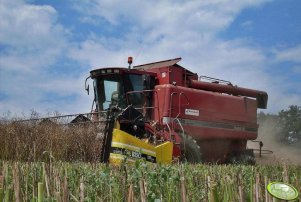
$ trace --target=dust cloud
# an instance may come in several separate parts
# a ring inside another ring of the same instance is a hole
[[[259,164],[281,164],[285,163],[290,164],[301,165],[301,141],[294,143],[290,144],[284,141],[280,141],[281,131],[281,127],[274,118],[267,118],[267,119],[259,121],[259,126],[258,137],[256,140],[263,142],[262,150],[269,150],[273,151],[273,154],[263,154],[262,157],[259,157],[259,152],[255,151],[256,161]],[[259,143],[250,141],[248,143],[248,148],[257,149],[259,148]],[[263,153],[269,153],[264,151],[263,151]]]

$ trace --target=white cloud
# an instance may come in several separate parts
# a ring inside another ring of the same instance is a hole
[[[281,61],[288,61],[295,62],[300,64],[301,62],[301,44],[298,45],[294,47],[279,51],[276,51],[276,55],[278,60]]]
[[[77,5],[77,9],[83,13],[106,20],[114,26],[131,26],[130,31],[125,33],[122,39],[101,37],[96,34],[80,44],[77,50],[73,50],[72,57],[84,61],[94,67],[105,66],[126,66],[126,57],[130,55],[134,56],[135,64],[150,62],[182,56],[183,60],[180,64],[201,75],[206,75],[228,80],[240,86],[268,91],[269,95],[269,112],[276,112],[290,104],[301,102],[301,95],[286,92],[293,83],[287,82],[287,78],[277,78],[269,74],[269,65],[273,63],[271,58],[265,56],[265,50],[251,45],[248,41],[242,39],[227,41],[219,39],[216,34],[228,27],[238,14],[245,8],[256,6],[260,6],[269,1],[188,1],[184,2],[164,1],[147,2],[133,1],[129,2],[119,1],[97,1],[91,0]],[[295,60],[298,50],[292,49],[287,53],[281,52],[281,59]],[[247,21],[241,25],[247,27],[252,26],[253,22]],[[283,86],[283,81],[289,84]]]
[[[6,0],[1,2],[0,7],[0,44],[5,47],[0,56],[1,62],[0,64],[2,69],[7,68],[11,70],[14,69],[18,69],[18,71],[30,71],[51,65],[57,57],[61,54],[66,45],[66,39],[64,36],[69,32],[57,23],[57,12],[52,6],[40,6],[28,4],[20,0],[12,0],[10,1]]]
[[[126,51],[124,47],[118,50],[112,49],[110,49],[110,45],[106,46],[101,41],[104,41],[100,39],[99,40],[95,39],[89,39],[85,41],[81,43],[80,42],[78,49],[74,49],[70,51],[69,56],[75,60],[81,61],[83,63],[87,66],[89,67],[96,68],[100,66],[101,65],[102,67],[107,66],[114,66],[118,65],[123,66],[124,62],[128,61],[127,60],[127,56],[132,55],[133,54],[128,54],[126,53],[130,51]],[[113,40],[109,40],[107,42],[111,42],[111,46],[114,42]],[[112,61],[116,61],[113,64]]]
[[[0,91],[11,98],[7,101],[0,100],[0,111],[4,113],[8,109],[20,112],[34,108],[40,111],[52,111],[57,110],[68,113],[89,111],[92,96],[86,96],[83,87],[83,82],[88,73],[88,67],[96,68],[106,66],[127,66],[127,56],[134,56],[134,64],[138,64],[179,57],[183,57],[181,65],[200,75],[206,75],[228,80],[240,86],[269,91],[270,98],[269,111],[275,112],[290,103],[301,101],[300,95],[286,93],[289,86],[282,85],[287,79],[280,77],[276,79],[268,73],[270,58],[265,57],[265,52],[259,47],[254,47],[246,39],[226,40],[218,39],[218,33],[226,29],[243,9],[263,5],[271,0],[231,0],[175,1],[170,0],[162,1],[156,1],[88,0],[80,2],[69,1],[82,14],[78,16],[79,22],[92,24],[100,27],[100,32],[91,33],[81,41],[70,41],[69,36],[74,34],[60,24],[57,11],[50,6],[33,5],[20,0],[7,0],[0,3],[0,23],[0,45],[5,46],[4,51],[0,52]],[[65,77],[59,76],[60,70],[55,76],[47,73],[54,67],[59,68],[57,63],[61,55],[79,63],[87,69],[87,73],[79,77],[69,76]],[[277,52],[277,61],[298,61],[298,47]],[[120,31],[117,37],[103,35],[101,30],[114,30],[114,34]],[[47,97],[47,93],[55,94],[59,101],[51,100],[51,96]],[[65,99],[68,95],[73,100]],[[252,24],[246,21],[246,25]],[[106,27],[101,27],[105,23]]]
[[[32,109],[42,112],[59,110],[65,112],[70,112],[71,107],[77,104],[77,100],[82,99],[83,83],[82,78],[76,78],[63,74],[64,70],[59,68],[58,62],[72,45],[68,42],[69,31],[58,22],[58,13],[53,7],[45,5],[33,5],[21,0],[5,0],[0,2],[0,85],[0,113],[4,113],[8,111],[19,114],[23,112],[27,113]],[[85,111],[90,103],[88,105],[82,104],[83,110],[78,108],[74,111]],[[68,100],[67,97],[74,97],[75,100]],[[59,73],[52,73],[57,71]],[[67,103],[68,101],[73,103]]]
[[[244,22],[241,24],[241,27],[248,30],[251,30],[253,25],[253,21],[248,20]]]
[[[92,16],[100,16],[112,24],[116,25],[127,21],[138,25],[145,28],[155,26],[161,26],[163,30],[176,25],[181,25],[177,28],[182,28],[191,26],[195,28],[196,25],[204,26],[198,28],[205,30],[214,30],[222,28],[228,25],[229,22],[244,8],[252,6],[257,6],[270,0],[258,0],[254,1],[248,0],[214,0],[192,1],[170,1],[172,0],[164,1],[141,1],[137,0],[131,1],[124,1],[120,0],[108,1],[88,0],[84,2],[74,4],[74,7],[85,15]]]
[[[122,65],[126,65],[126,57],[130,55],[134,56],[134,62],[137,64],[181,56],[184,60],[182,62],[195,72],[206,73],[223,77],[226,79],[230,75],[229,79],[233,79],[233,71],[238,71],[241,75],[245,72],[253,72],[260,71],[263,65],[265,58],[260,50],[250,47],[247,42],[242,40],[223,41],[215,37],[218,32],[226,28],[243,9],[252,6],[257,6],[269,1],[227,1],[223,0],[209,1],[188,1],[184,2],[166,1],[144,2],[136,1],[126,2],[117,0],[115,1],[97,1],[91,0],[81,4],[76,4],[76,8],[84,14],[99,17],[106,20],[115,26],[123,23],[127,27],[127,21],[132,28],[129,32],[125,33],[122,39],[107,38],[94,36],[87,40],[81,43],[77,50],[73,50],[72,54],[72,58],[84,61],[92,66]]]
[[[4,44],[16,46],[28,46],[29,44],[33,46],[35,45],[39,46],[37,38],[42,39],[47,39],[49,35],[49,31],[52,29],[53,23],[56,20],[52,17],[57,15],[55,9],[49,6],[38,6],[25,4],[24,2],[18,0],[14,0],[10,1],[6,0],[1,2],[0,13],[1,17],[0,28],[1,26],[0,39],[1,43]],[[46,41],[51,43],[51,39]]]
[[[29,75],[28,79],[22,74],[17,74],[16,76],[12,76],[6,73],[7,77],[1,78],[0,84],[3,86],[0,92],[8,96],[7,100],[0,100],[0,114],[9,111],[19,114],[28,113],[32,108],[38,112],[42,113],[58,111],[62,113],[72,113],[87,112],[90,108],[92,101],[92,96],[87,96],[84,87],[85,76],[89,74],[76,78],[67,76],[56,78],[43,74]]]

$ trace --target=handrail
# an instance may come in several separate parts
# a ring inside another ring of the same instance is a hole
[[[174,123],[176,120],[181,128],[183,137],[184,137],[185,132],[183,127],[179,119],[177,118],[180,116],[181,112],[181,98],[182,94],[186,99],[187,101],[186,105],[189,105],[189,100],[185,93],[183,92],[181,92],[179,96],[179,108],[177,116],[174,118],[172,123]]]
[[[199,76],[199,80],[201,80],[203,77],[203,79],[208,81],[221,83],[227,85],[232,85],[233,87],[233,84],[229,81],[224,80],[216,78],[205,76]]]
[[[183,96],[185,97],[187,102],[186,101],[186,105],[189,105],[189,100],[185,93],[184,92],[180,92],[180,94],[177,92],[173,92],[170,94],[171,100],[170,98],[169,115],[169,120],[171,123],[171,130],[175,130],[174,129],[174,123],[177,122],[180,127],[182,131],[183,137],[184,137],[185,132],[183,127],[178,117],[180,116],[181,112],[181,97]],[[176,95],[179,94],[178,99],[178,113],[175,118],[171,118],[172,105],[173,101],[174,95]],[[171,136],[171,131],[170,132],[170,138]],[[168,128],[170,128],[169,126],[168,124]]]
[[[177,119],[180,114],[181,114],[181,109],[180,111],[181,107],[181,98],[182,94],[186,99],[187,101],[186,105],[189,105],[189,100],[185,93],[183,92],[181,92],[179,96],[179,108],[178,113],[176,117]]]
[[[179,93],[175,92],[172,92],[170,95],[169,111],[169,121],[171,121],[171,116],[172,106],[173,96]],[[172,126],[171,124],[171,129],[169,126],[167,122],[165,123],[167,124],[169,129],[170,138],[171,140],[171,130],[173,130],[173,122],[171,122]]]

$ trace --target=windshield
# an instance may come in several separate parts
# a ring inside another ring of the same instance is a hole
[[[121,76],[117,74],[115,74],[110,75],[105,75],[101,77],[94,79],[95,96],[96,100],[97,109],[101,110],[105,110],[112,106],[116,106],[117,105],[121,107],[125,106],[124,100],[125,102],[124,96],[125,98],[124,93]]]
[[[136,108],[140,108],[142,107],[144,103],[144,98],[142,93],[140,92],[144,90],[143,79],[142,75],[132,74],[126,74],[124,78],[125,83],[127,83],[125,86],[125,91],[127,92],[131,92],[133,93],[128,93],[127,96],[128,101],[132,106]],[[131,91],[135,91],[133,92]]]
[[[141,92],[141,91],[145,90],[144,78],[143,75],[135,74],[109,74],[103,75],[94,79],[95,96],[96,100],[97,109],[101,111],[109,108],[112,106],[117,106],[123,108],[127,107],[126,93],[134,91],[138,91],[141,93],[131,93],[127,95],[128,97],[129,104],[131,104],[135,107],[142,107],[145,103],[145,99]]]
[[[113,106],[117,106],[121,108],[126,108],[128,104],[136,108],[140,108],[149,106],[151,102],[151,95],[147,95],[150,93],[145,93],[141,91],[152,89],[153,87],[150,75],[145,74],[117,73],[115,74],[103,74],[95,78],[94,79],[94,91],[95,95],[96,109],[100,111],[105,110]]]

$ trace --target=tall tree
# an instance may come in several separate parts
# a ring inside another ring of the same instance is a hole
[[[300,106],[295,105],[291,105],[288,110],[281,110],[278,115],[283,128],[282,130],[283,132],[283,138],[289,141],[289,142],[294,141],[301,140],[301,110]]]

